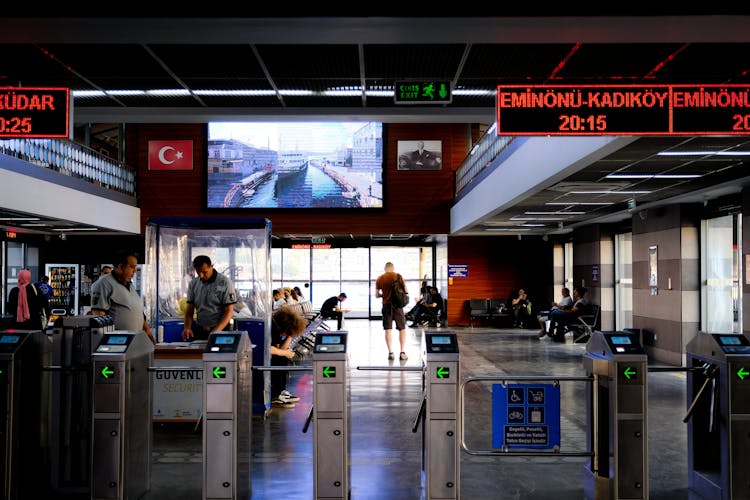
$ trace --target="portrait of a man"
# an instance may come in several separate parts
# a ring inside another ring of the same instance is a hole
[[[440,170],[442,167],[442,142],[438,140],[418,140],[416,141],[398,141],[397,151],[398,157],[398,170]]]

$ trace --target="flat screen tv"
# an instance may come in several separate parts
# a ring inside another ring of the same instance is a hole
[[[206,206],[210,209],[296,209],[309,208],[332,209],[377,209],[383,207],[383,123],[370,121],[276,122],[209,122],[207,139]]]

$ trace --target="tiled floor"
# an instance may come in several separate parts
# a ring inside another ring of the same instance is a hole
[[[460,498],[473,500],[496,499],[583,499],[584,457],[497,455],[482,453],[492,449],[492,382],[482,381],[482,377],[526,376],[586,376],[582,361],[585,344],[560,344],[538,338],[535,330],[447,327],[440,330],[458,333],[461,379],[480,378],[464,386],[465,395],[463,447],[460,453]],[[422,431],[414,432],[414,423],[422,401],[421,344],[423,329],[408,329],[408,362],[389,362],[379,321],[348,320],[349,341],[351,458],[351,499],[420,499],[423,493],[420,482]],[[291,391],[302,398],[293,409],[272,409],[268,415],[253,417],[252,440],[252,499],[313,499],[312,426],[303,433],[313,396],[312,372],[293,372]],[[648,385],[649,499],[673,500],[690,498],[687,487],[687,426],[681,421],[686,412],[686,378],[683,371],[649,373]],[[202,494],[201,427],[162,424],[155,430],[151,489],[146,500],[200,499]],[[561,452],[586,452],[586,382],[561,381]],[[404,366],[416,369],[394,371],[371,369],[389,366]]]

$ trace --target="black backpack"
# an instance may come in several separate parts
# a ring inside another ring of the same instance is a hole
[[[402,308],[406,306],[409,302],[409,296],[405,289],[403,279],[399,273],[396,279],[392,285],[391,302],[392,306],[398,308]]]

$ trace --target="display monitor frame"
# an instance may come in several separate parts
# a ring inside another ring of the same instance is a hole
[[[288,212],[313,211],[326,213],[337,212],[383,211],[385,207],[385,145],[386,123],[373,120],[342,120],[316,121],[270,120],[266,121],[209,121],[206,127],[203,206],[206,211],[239,211]]]

